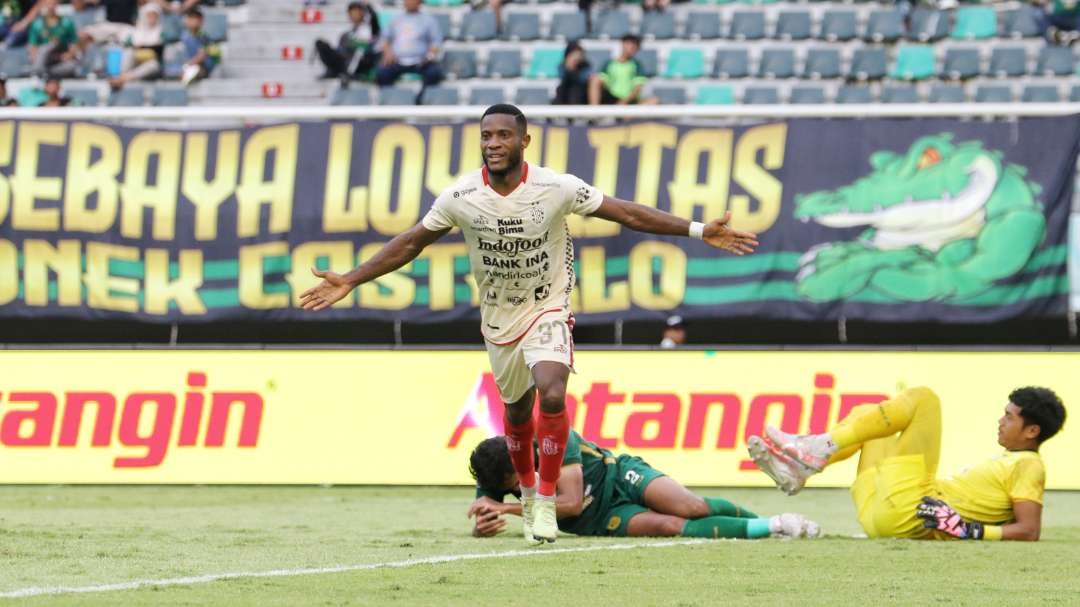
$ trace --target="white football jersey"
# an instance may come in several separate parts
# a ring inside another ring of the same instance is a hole
[[[588,215],[596,211],[603,199],[603,194],[576,177],[523,163],[521,184],[505,198],[490,187],[486,168],[469,172],[440,194],[422,221],[424,227],[434,232],[459,226],[468,246],[471,269],[479,289],[483,336],[495,345],[512,343],[521,337],[542,313],[569,308],[569,297],[575,283],[573,246],[565,218],[570,213]]]

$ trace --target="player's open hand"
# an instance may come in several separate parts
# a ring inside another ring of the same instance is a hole
[[[329,307],[350,293],[354,286],[341,275],[335,272],[318,270],[312,267],[312,274],[323,279],[321,283],[307,290],[300,295],[300,303],[302,308],[306,310],[319,311]]]
[[[722,218],[709,222],[705,227],[703,233],[703,240],[708,244],[716,248],[724,250],[736,255],[742,255],[753,252],[759,243],[755,234],[732,229],[729,225],[732,216],[729,210]]]

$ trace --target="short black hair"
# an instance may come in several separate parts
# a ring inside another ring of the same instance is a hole
[[[200,19],[200,20],[204,18],[202,11],[197,7],[192,7],[184,13],[185,16],[190,17],[196,17]]]
[[[501,103],[490,106],[486,109],[481,118],[481,121],[489,115],[498,114],[512,115],[515,119],[519,132],[523,135],[527,132],[527,121],[525,116],[517,106],[510,104]]]
[[[636,35],[632,34],[626,34],[621,38],[621,42],[632,42],[640,47],[642,41],[640,37]]]
[[[360,10],[366,12],[366,8],[364,2],[353,1],[348,4],[347,11],[350,12],[353,10]]]
[[[469,471],[481,489],[496,493],[503,492],[507,476],[514,472],[510,455],[503,435],[486,439],[478,444],[471,453]]]
[[[1058,433],[1063,426],[1066,416],[1065,408],[1061,400],[1052,390],[1042,387],[1029,386],[1014,390],[1009,396],[1009,400],[1019,408],[1026,426],[1036,424],[1041,428],[1037,439],[1040,444]]]

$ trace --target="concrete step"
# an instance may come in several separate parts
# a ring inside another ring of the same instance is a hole
[[[262,24],[248,26],[231,31],[229,36],[230,50],[240,49],[250,46],[266,46],[280,50],[281,46],[290,45],[311,46],[317,38],[324,38],[331,41],[336,41],[344,31],[344,27],[333,25],[292,25],[270,26]]]
[[[282,87],[281,98],[293,99],[306,98],[328,98],[330,92],[339,85],[336,81],[321,81],[310,78],[295,78],[270,80],[253,78],[235,79],[206,80],[189,87],[189,94],[192,98],[203,99],[221,99],[228,98],[245,99],[253,103],[267,101],[262,96],[262,85],[269,83],[279,83]]]
[[[314,80],[325,71],[323,66],[320,62],[313,63],[306,60],[302,61],[282,61],[232,61],[221,64],[222,76],[229,78],[239,78],[255,80],[276,81],[287,80],[291,81]]]

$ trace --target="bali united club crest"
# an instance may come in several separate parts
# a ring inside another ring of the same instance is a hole
[[[531,219],[537,224],[542,224],[545,218],[544,212],[542,208],[538,206],[533,206],[529,211]]]

